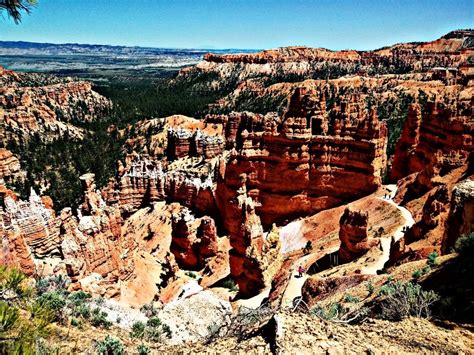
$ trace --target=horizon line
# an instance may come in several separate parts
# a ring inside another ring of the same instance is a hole
[[[225,48],[217,48],[195,47],[175,47],[169,46],[159,47],[136,45],[109,44],[91,43],[65,42],[61,43],[53,42],[38,42],[21,40],[11,41],[0,40],[0,43],[28,43],[50,45],[69,45],[92,46],[104,46],[118,48],[130,48],[153,49],[163,49],[186,50],[198,50],[203,51],[210,50],[208,51],[217,50],[243,50],[262,51],[272,49],[294,47],[320,48],[335,52],[344,51],[356,51],[360,52],[367,51],[375,51],[380,49],[398,45],[400,44],[423,43],[431,42],[441,38],[452,32],[461,31],[474,31],[472,28],[458,28],[449,31],[440,37],[427,41],[421,41],[399,42],[372,49],[354,49],[348,48],[335,50],[323,47],[316,47],[304,45],[289,45],[270,48],[231,48],[233,47]]]

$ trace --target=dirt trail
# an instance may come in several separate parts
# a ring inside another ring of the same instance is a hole
[[[302,293],[302,287],[308,276],[307,274],[303,274],[302,277],[297,277],[296,273],[293,272],[287,286],[282,299],[281,306],[283,308],[287,308],[293,306],[293,301],[296,297],[300,297]]]
[[[395,203],[393,199],[397,191],[397,187],[394,183],[390,185],[384,185],[390,191],[389,195],[387,199],[380,197],[378,198],[385,202],[390,204],[396,207],[401,213],[405,221],[405,222],[398,227],[391,237],[381,238],[381,242],[380,247],[382,252],[379,258],[375,262],[368,266],[362,269],[362,274],[371,274],[373,275],[377,273],[377,271],[382,270],[385,264],[389,259],[392,240],[395,242],[402,238],[404,235],[403,229],[406,227],[410,228],[415,222],[410,212],[406,208]]]

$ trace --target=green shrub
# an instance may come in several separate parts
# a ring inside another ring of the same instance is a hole
[[[70,322],[72,326],[76,327],[80,327],[82,326],[82,322],[78,319],[74,317],[72,317]]]
[[[97,350],[100,355],[121,355],[125,354],[125,348],[121,341],[118,339],[107,335],[105,339],[97,344]]]
[[[340,303],[333,303],[326,305],[318,305],[310,311],[312,315],[324,320],[337,322],[350,323],[358,322],[366,317],[368,313],[368,308],[364,307],[345,307]]]
[[[111,322],[107,320],[107,313],[99,310],[99,312],[96,311],[97,308],[93,310],[93,314],[91,320],[91,324],[96,327],[98,327],[109,328],[112,324]]]
[[[162,324],[163,332],[166,336],[167,338],[171,338],[172,337],[172,333],[171,329],[167,324],[163,324],[163,326]]]
[[[71,314],[76,317],[80,317],[84,319],[89,319],[91,316],[91,311],[89,306],[85,304],[81,304],[72,308]]]
[[[439,300],[439,296],[433,291],[424,291],[420,285],[409,282],[403,284],[399,282],[397,282],[390,285],[390,291],[380,303],[381,312],[380,314],[382,318],[392,320],[399,320],[406,317],[411,316],[422,318],[430,318],[431,314],[431,307],[435,302]]]
[[[68,297],[69,300],[73,302],[77,302],[87,300],[92,298],[93,297],[89,294],[84,292],[84,291],[81,290],[76,292],[71,293]]]
[[[153,317],[148,320],[146,324],[149,327],[158,327],[162,324],[160,319],[156,317]]]
[[[40,279],[36,281],[36,287],[37,293],[41,295],[42,294],[49,291],[65,291],[70,281],[67,277],[60,275],[56,276],[51,276],[46,278]]]
[[[193,272],[189,272],[189,271],[184,274],[193,279],[195,279],[197,278],[197,275]]]
[[[14,328],[19,318],[19,312],[17,308],[9,306],[8,304],[4,302],[0,302],[0,334],[4,334]]]
[[[352,303],[356,303],[360,302],[360,298],[357,297],[350,294],[345,294],[344,297],[344,302]]]
[[[222,287],[227,288],[232,292],[236,292],[238,291],[238,287],[233,279],[227,279],[222,282]]]
[[[150,349],[145,345],[144,344],[140,344],[137,348],[137,351],[139,355],[148,355],[150,353]]]
[[[427,260],[427,265],[431,266],[432,267],[437,265],[437,260],[438,254],[435,252],[433,252],[429,254]]]
[[[65,319],[65,314],[66,298],[64,294],[60,291],[48,291],[44,293],[38,297],[37,302],[42,306],[52,311],[54,315],[55,320],[59,321]]]
[[[474,232],[471,232],[470,234],[462,236],[459,238],[457,240],[454,247],[455,251],[463,257],[472,258],[474,257]]]
[[[168,338],[171,338],[172,334],[170,327],[166,324],[162,323],[161,319],[154,317],[148,320],[146,324],[144,332],[145,336],[148,340],[157,341],[161,341],[164,335]]]
[[[155,307],[154,307],[153,303],[149,303],[151,304],[146,304],[141,307],[140,310],[143,313],[148,317],[152,317],[157,315],[158,313],[158,309]]]
[[[322,319],[327,320],[332,320],[336,318],[342,313],[344,308],[343,307],[340,303],[332,303],[326,306],[317,306],[312,310],[312,314],[313,314]]]
[[[131,337],[141,339],[144,337],[145,331],[145,323],[144,323],[140,321],[136,321],[132,326],[132,328],[130,334]]]
[[[381,286],[378,293],[379,296],[384,295],[390,295],[394,293],[395,292],[395,288],[393,287],[394,283],[390,282]]]
[[[51,310],[44,305],[39,303],[34,296],[33,290],[25,283],[26,276],[17,270],[0,266],[0,354],[27,354],[42,353],[38,346],[44,337],[48,335],[49,330],[49,326],[53,318]]]
[[[24,288],[21,286],[26,277],[23,273],[16,269],[8,268],[2,265],[0,268],[0,291],[10,291],[15,293],[21,296],[24,294]]]
[[[303,249],[303,253],[305,254],[309,254],[312,250],[313,248],[312,243],[311,241],[307,241],[307,242],[304,248]]]
[[[420,269],[415,270],[412,274],[412,277],[415,279],[417,279],[421,277],[422,275],[422,270]]]
[[[431,270],[430,266],[427,266],[422,269],[418,269],[413,272],[412,277],[416,280],[420,278],[422,276],[430,272]]]
[[[374,291],[374,287],[372,283],[370,281],[366,284],[366,288],[370,296],[371,295],[372,295]]]

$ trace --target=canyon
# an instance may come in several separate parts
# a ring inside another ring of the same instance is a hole
[[[124,139],[124,145],[116,169],[101,187],[92,171],[80,176],[83,194],[79,204],[56,211],[53,200],[31,189],[28,199],[17,194],[16,184],[28,175],[14,146],[52,142],[61,137],[82,140],[95,119],[115,105],[86,82],[40,74],[17,73],[0,68],[0,125],[3,144],[0,148],[0,234],[3,243],[0,264],[14,267],[35,278],[62,275],[70,279],[69,291],[81,290],[136,309],[152,303],[159,305],[161,318],[168,319],[175,338],[168,341],[171,346],[201,339],[172,317],[185,312],[179,307],[225,309],[225,318],[206,317],[202,326],[211,335],[211,321],[225,326],[227,317],[239,304],[258,309],[262,302],[282,311],[297,299],[311,307],[340,297],[350,291],[361,295],[367,282],[383,287],[382,273],[390,272],[398,280],[406,280],[409,268],[420,265],[434,251],[448,261],[458,238],[474,231],[474,115],[473,30],[459,30],[432,42],[400,44],[374,51],[332,51],[318,48],[290,47],[247,54],[206,54],[200,63],[184,69],[169,82],[171,86],[207,73],[211,79],[194,83],[196,91],[225,86],[222,97],[209,105],[209,110],[196,117],[181,115],[136,120],[124,128],[108,127],[108,132]],[[294,274],[299,266],[305,267],[305,278],[297,281]],[[295,328],[294,313],[280,315]],[[376,295],[364,296],[368,304]],[[281,348],[289,345],[280,339]]]

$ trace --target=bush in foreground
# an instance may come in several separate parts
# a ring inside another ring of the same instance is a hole
[[[37,345],[49,334],[49,326],[53,318],[53,312],[47,307],[38,302],[34,296],[34,290],[28,284],[26,276],[18,270],[0,266],[0,354],[33,354],[37,349]]]
[[[380,314],[382,318],[390,320],[399,320],[411,316],[422,318],[431,318],[431,308],[434,303],[440,299],[439,295],[433,291],[424,291],[420,285],[409,282],[405,283],[396,282],[386,286],[385,297],[380,303]]]

